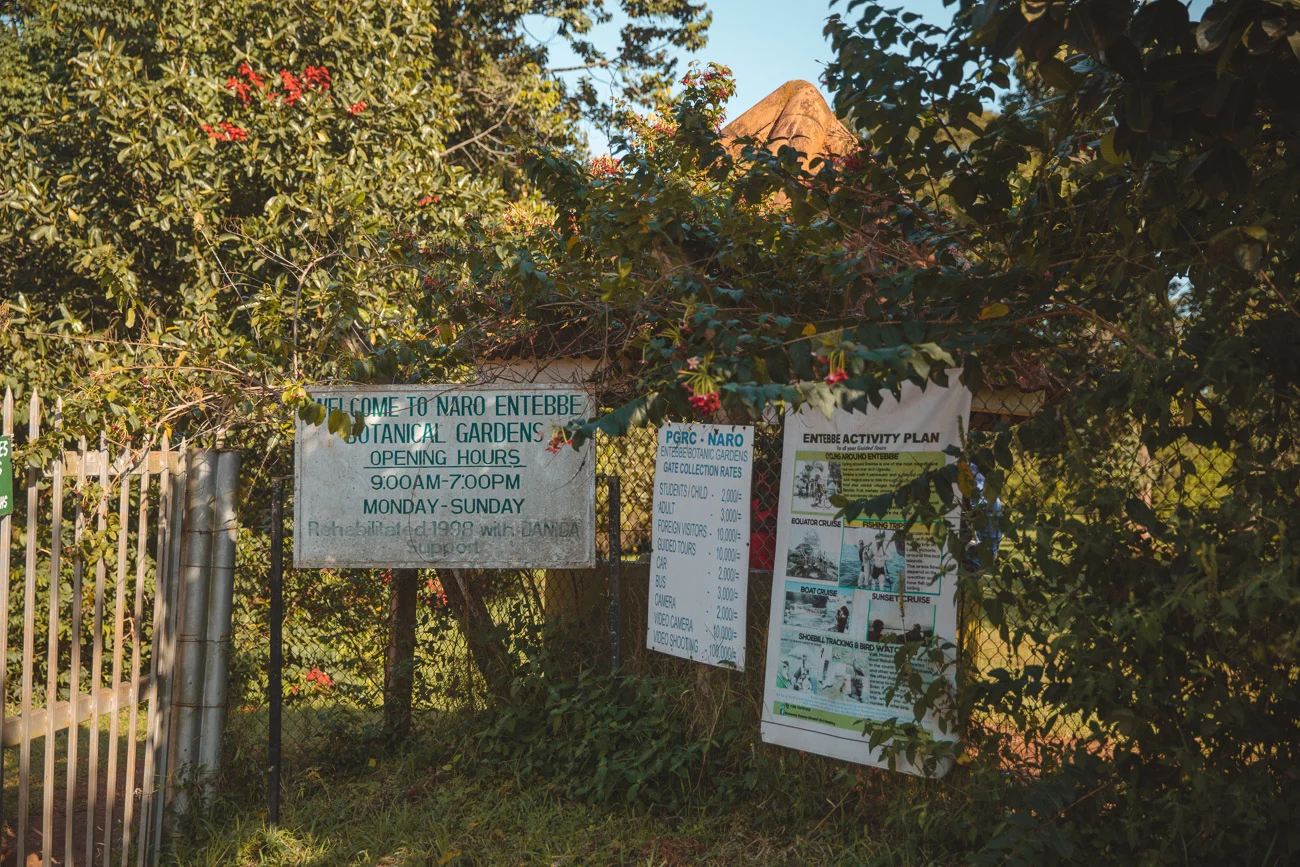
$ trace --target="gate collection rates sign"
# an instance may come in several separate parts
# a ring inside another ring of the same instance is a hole
[[[347,441],[320,425],[296,422],[295,567],[583,568],[595,565],[595,455],[590,441],[579,450],[566,446],[553,453],[547,449],[555,428],[590,416],[590,399],[583,390],[571,387],[433,386],[322,387],[308,389],[311,397],[331,410],[363,414],[367,427]]]
[[[924,473],[953,459],[943,449],[960,443],[960,424],[968,424],[972,394],[963,386],[919,388],[906,382],[897,401],[888,398],[865,414],[836,410],[830,419],[808,407],[786,417],[762,725],[763,741],[845,760],[885,767],[880,751],[870,749],[863,721],[913,720],[913,705],[902,688],[889,695],[897,680],[896,654],[906,642],[919,649],[912,664],[927,685],[944,676],[955,690],[954,671],[934,672],[920,649],[956,642],[955,565],[949,553],[919,524],[902,534],[906,516],[899,511],[848,522],[839,519],[831,497],[839,493],[852,500],[891,493]],[[920,726],[935,739],[955,739],[951,725],[945,733],[931,712]],[[960,509],[946,515],[950,530],[957,531]],[[901,759],[899,770],[921,772]]]
[[[694,424],[666,424],[659,429],[653,505],[653,564],[646,646],[671,655],[742,670],[745,663],[745,639],[750,523],[750,499],[753,457],[753,427]]]

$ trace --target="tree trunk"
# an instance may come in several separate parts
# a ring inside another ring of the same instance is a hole
[[[396,569],[392,571],[389,610],[389,632],[386,656],[384,694],[384,713],[385,725],[390,738],[395,743],[404,740],[410,732],[412,716],[417,597],[419,569]]]
[[[485,681],[490,696],[503,697],[508,689],[511,668],[506,649],[495,634],[496,626],[483,600],[480,588],[482,573],[475,570],[449,569],[442,572],[451,576],[450,586],[445,581],[443,586],[454,614],[462,627],[472,659]]]

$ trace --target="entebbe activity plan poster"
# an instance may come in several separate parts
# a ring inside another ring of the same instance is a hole
[[[309,387],[311,397],[329,409],[364,415],[365,429],[345,440],[322,425],[297,422],[294,557],[295,567],[583,568],[595,565],[595,457],[591,440],[580,449],[547,447],[558,427],[590,416],[591,399],[582,389],[569,386],[432,386]]]
[[[753,427],[694,424],[665,424],[659,430],[653,500],[652,563],[646,646],[671,655],[740,670],[744,669],[753,449]]]
[[[912,704],[899,689],[887,703],[887,693],[897,680],[896,653],[905,641],[956,643],[955,562],[922,526],[899,535],[905,516],[897,512],[847,522],[836,518],[831,497],[868,498],[895,491],[930,467],[940,467],[952,459],[943,449],[960,443],[959,426],[968,424],[972,397],[953,371],[951,387],[903,385],[900,401],[886,395],[881,406],[864,413],[836,410],[830,418],[808,406],[786,416],[762,724],[764,741],[858,763],[886,767],[879,750],[871,750],[863,733],[863,720],[913,719]],[[936,739],[955,739],[955,733],[941,733],[931,714],[921,724]],[[914,664],[928,683],[936,675],[920,657]],[[957,530],[959,508],[947,517],[952,531]],[[916,774],[919,770],[900,759],[898,769]]]

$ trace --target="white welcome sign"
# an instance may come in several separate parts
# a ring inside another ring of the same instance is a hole
[[[592,403],[584,390],[570,386],[429,386],[309,387],[311,397],[331,410],[365,416],[365,428],[347,440],[321,426],[297,421],[294,554],[295,567],[340,567],[583,568],[595,564],[595,455],[590,440],[580,449],[549,446],[557,429],[571,421],[589,419]]]

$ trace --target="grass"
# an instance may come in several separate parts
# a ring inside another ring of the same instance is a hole
[[[922,853],[902,838],[909,822],[924,828],[926,819],[911,814],[923,789],[933,794],[934,784],[872,770],[859,775],[868,785],[849,783],[829,792],[800,787],[797,771],[788,790],[759,792],[739,809],[723,809],[703,801],[673,815],[658,814],[627,805],[594,805],[565,799],[558,790],[540,781],[522,783],[506,773],[479,778],[438,765],[427,750],[418,749],[407,756],[379,761],[359,774],[321,778],[289,795],[279,828],[268,827],[264,811],[230,813],[221,808],[177,843],[170,862],[179,865],[295,865],[310,867],[341,865],[546,864],[625,865],[740,864],[917,864],[952,863]],[[803,799],[802,809],[792,810],[792,799]]]

